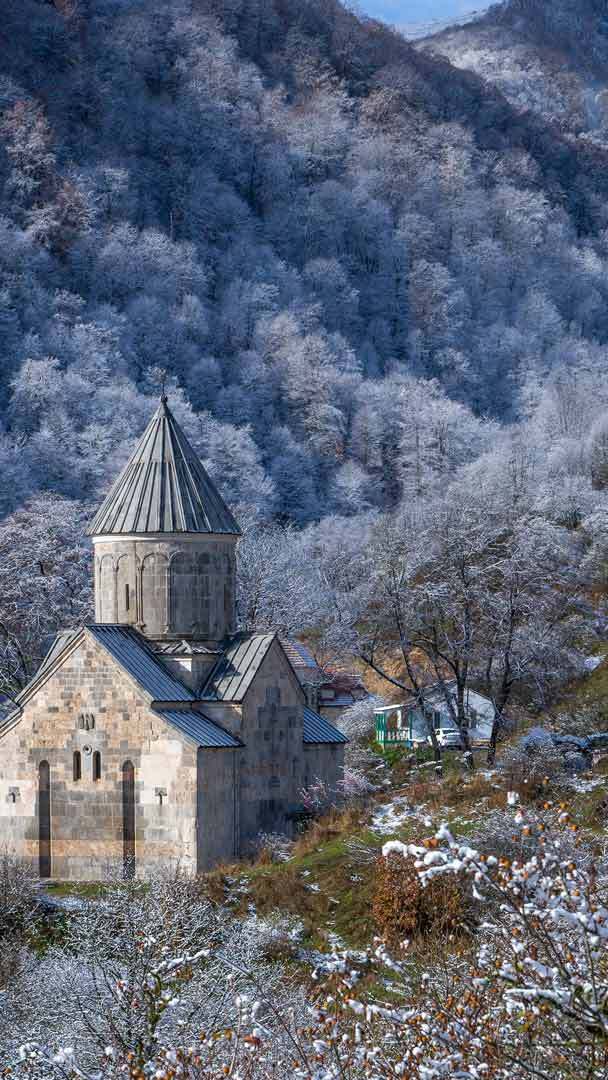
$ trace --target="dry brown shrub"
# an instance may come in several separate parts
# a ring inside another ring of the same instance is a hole
[[[413,858],[394,853],[379,859],[376,865],[373,910],[374,921],[381,936],[391,947],[399,946],[403,942],[419,936],[436,935],[442,937],[463,933],[466,927],[466,906],[462,889],[455,878],[440,876],[422,887]]]
[[[333,810],[328,814],[321,818],[312,822],[296,843],[294,847],[294,856],[303,856],[315,850],[322,845],[343,836],[355,832],[362,824],[364,820],[364,813],[360,808],[352,807],[340,812]]]
[[[487,777],[478,772],[471,775],[463,775],[455,773],[450,774],[444,782],[443,801],[453,805],[458,805],[462,803],[476,803],[481,799],[485,799],[494,796],[497,790]]]
[[[493,803],[504,799],[504,792],[498,792],[494,783],[486,776],[480,773],[466,773],[454,770],[446,773],[442,779],[431,776],[417,779],[405,786],[404,790],[412,803],[418,805],[426,805],[432,810],[441,810],[446,806],[454,806],[463,807],[468,805],[475,806],[483,799]]]
[[[196,879],[198,886],[199,896],[219,905],[223,905],[231,891],[231,884],[240,877],[243,871],[242,865],[236,864],[220,864],[212,870],[207,872]]]

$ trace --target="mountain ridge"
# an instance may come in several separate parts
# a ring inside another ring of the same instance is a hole
[[[521,418],[539,382],[572,358],[588,368],[602,364],[608,339],[604,202],[608,193],[608,152],[509,102],[499,87],[411,44],[378,21],[359,18],[335,0],[173,0],[99,0],[57,5],[24,0],[3,15],[5,48],[0,86],[0,347],[6,362],[0,375],[0,465],[13,485],[1,495],[0,511],[8,512],[43,487],[77,500],[103,491],[143,429],[165,367],[178,418],[229,502],[298,525],[328,514],[391,508],[419,483],[417,417],[425,417],[424,468],[435,485],[486,446],[499,421]]]
[[[608,82],[608,13],[598,0],[559,0],[550,4],[545,0],[505,0],[493,6],[479,18],[462,27],[450,27],[426,38],[422,47],[436,55],[442,55],[458,66],[476,72],[488,83],[499,88],[514,105],[537,113],[570,135],[593,135],[605,142],[605,129],[608,125],[608,102],[605,95]]]

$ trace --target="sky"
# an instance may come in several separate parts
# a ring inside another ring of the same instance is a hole
[[[436,19],[448,19],[454,16],[461,16],[473,10],[482,10],[487,4],[482,0],[359,0],[359,6],[362,11],[373,17],[382,19],[394,25],[404,26]]]

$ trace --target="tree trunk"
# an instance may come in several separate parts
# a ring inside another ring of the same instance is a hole
[[[491,733],[487,756],[487,763],[489,767],[493,767],[495,762],[498,734],[501,721],[500,713],[495,712]]]
[[[435,730],[431,722],[429,725],[429,734],[433,751],[434,759],[436,766],[440,769],[442,769],[442,751],[439,743],[437,739]]]

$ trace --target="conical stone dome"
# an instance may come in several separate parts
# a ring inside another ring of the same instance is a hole
[[[158,410],[152,418],[128,464],[115,482],[88,529],[88,535],[144,535],[164,533],[191,533],[240,536],[238,524],[216,488],[174,417],[163,394]]]
[[[174,417],[163,395],[158,409],[144,433],[135,452],[107,496],[89,528],[95,550],[95,595],[97,623],[133,626],[149,638],[159,642],[186,640],[212,644],[221,641],[235,631],[236,547],[240,532],[237,522],[223,500]]]

